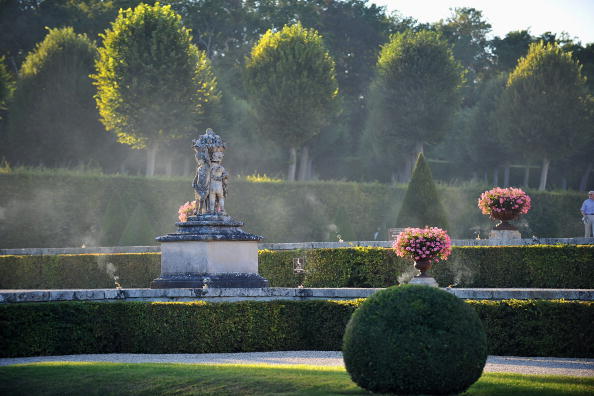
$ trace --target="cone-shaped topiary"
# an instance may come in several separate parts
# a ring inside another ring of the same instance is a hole
[[[426,162],[422,153],[420,153],[401,208],[396,221],[397,227],[416,227],[421,228],[427,226],[434,226],[444,229],[448,229],[447,217],[444,210],[438,195],[436,187],[432,177],[431,170]]]
[[[365,389],[375,392],[390,392],[400,394],[454,394],[464,391],[481,376],[487,357],[486,335],[478,315],[471,307],[455,296],[437,288],[417,285],[406,285],[387,288],[372,295],[354,312],[347,326],[343,339],[343,355],[346,368],[354,382]]]

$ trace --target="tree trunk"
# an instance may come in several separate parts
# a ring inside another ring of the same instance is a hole
[[[586,170],[582,176],[580,180],[579,189],[579,191],[585,192],[586,191],[586,187],[592,170],[593,165],[590,161]]]
[[[290,156],[289,161],[288,173],[287,180],[290,181],[295,181],[296,167],[297,153],[295,148],[291,147],[289,151]]]
[[[309,156],[308,147],[304,146],[301,150],[300,154],[299,167],[298,180],[302,181],[307,179],[308,170]]]
[[[311,180],[314,179],[313,163],[313,159],[310,155],[308,162],[307,163],[307,180]]]
[[[165,168],[165,172],[166,176],[171,177],[173,173],[173,158],[168,158],[166,159]]]
[[[567,190],[568,186],[567,177],[565,176],[563,176],[562,179],[561,189],[563,190]]]
[[[504,187],[506,188],[509,187],[510,171],[510,167],[507,163],[505,166],[504,164],[503,186]]]
[[[538,189],[542,191],[546,189],[547,180],[550,163],[550,160],[546,158],[543,158],[542,167],[541,171],[539,187]]]
[[[496,166],[493,170],[493,186],[496,187],[498,186],[499,182],[499,170]]]
[[[524,188],[529,188],[529,183],[530,169],[529,167],[525,167],[524,170],[524,177],[523,184]]]
[[[155,175],[156,156],[158,149],[158,144],[155,143],[154,145],[150,146],[147,150],[147,154],[146,175],[147,177],[151,177]]]

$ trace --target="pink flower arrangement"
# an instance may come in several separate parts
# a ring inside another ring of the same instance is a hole
[[[483,214],[492,216],[494,215],[506,213],[513,214],[526,214],[529,210],[531,206],[531,199],[522,189],[516,188],[501,188],[497,187],[483,193],[478,200],[478,207],[481,209]]]
[[[178,217],[180,222],[186,222],[188,217],[194,214],[196,210],[196,201],[192,201],[188,202],[184,203],[186,204],[181,205],[178,211]]]
[[[436,227],[430,227],[428,228],[407,228],[399,234],[393,246],[397,255],[401,257],[409,257],[416,261],[425,260],[436,262],[447,259],[451,253],[451,240],[446,231]]]

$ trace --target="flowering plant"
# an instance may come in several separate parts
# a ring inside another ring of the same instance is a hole
[[[189,202],[184,203],[186,204],[181,205],[178,211],[178,217],[180,222],[186,222],[188,217],[189,216],[193,215],[196,211],[196,201],[191,201]]]
[[[446,231],[436,227],[431,227],[427,228],[407,228],[399,234],[393,245],[397,255],[401,257],[409,257],[415,260],[428,260],[436,262],[440,260],[446,260],[451,253],[451,240]]]
[[[531,206],[531,199],[522,189],[516,188],[501,188],[497,187],[483,193],[478,200],[478,206],[482,211],[483,214],[492,216],[494,215],[507,213],[515,215],[518,214],[526,214]]]

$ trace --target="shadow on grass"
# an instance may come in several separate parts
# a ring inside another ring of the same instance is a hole
[[[0,394],[7,395],[226,395],[360,395],[369,394],[351,381],[346,371],[340,367],[258,365],[205,365],[173,364],[137,364],[52,362],[0,367]],[[463,395],[534,395],[543,396],[554,395],[591,395],[594,390],[594,378],[487,373]]]

